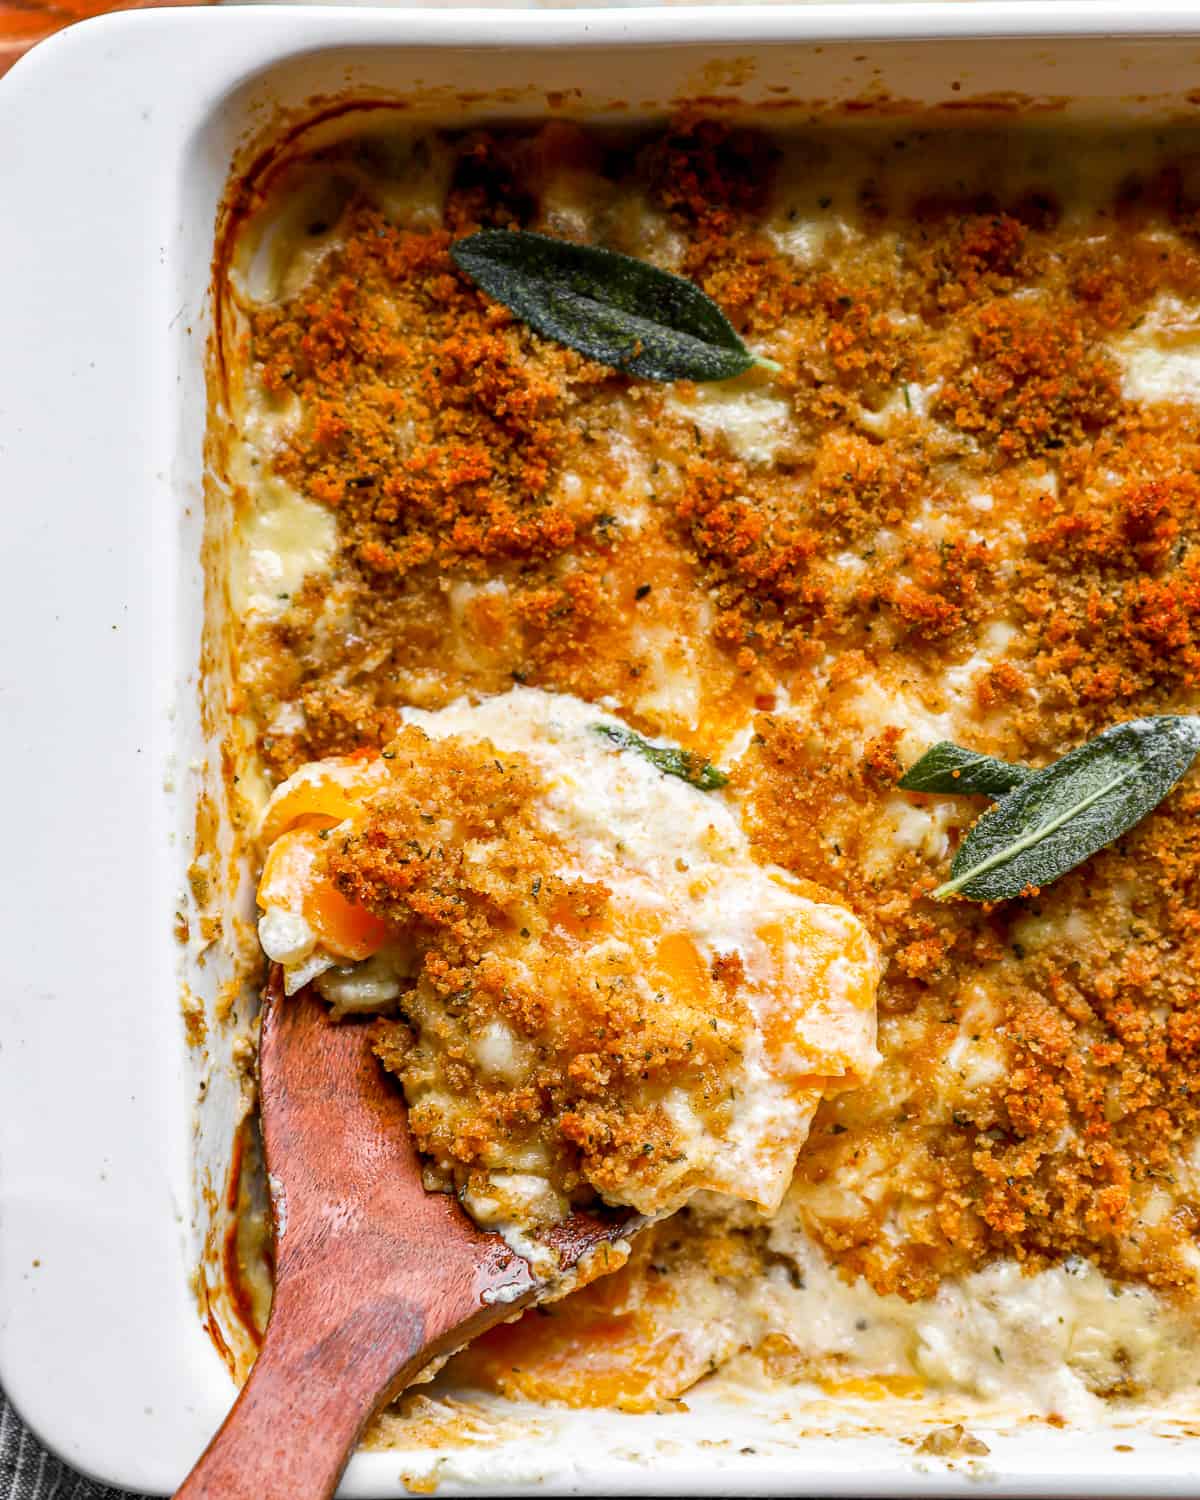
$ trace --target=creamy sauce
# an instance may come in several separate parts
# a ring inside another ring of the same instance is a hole
[[[788,1218],[786,1208],[770,1232],[773,1247],[794,1269],[791,1277],[775,1274],[750,1295],[753,1308],[738,1330],[743,1342],[757,1344],[772,1330],[785,1331],[797,1351],[776,1352],[775,1367],[796,1381],[915,1377],[909,1394],[960,1391],[991,1412],[1021,1409],[1054,1415],[1079,1424],[1104,1421],[1106,1398],[1148,1391],[1177,1392],[1194,1384],[1194,1350],[1200,1331],[1195,1307],[1161,1298],[1145,1288],[1117,1286],[1082,1259],[1030,1276],[1010,1260],[946,1283],[933,1298],[910,1303],[894,1296],[880,1297],[862,1283],[846,1283]],[[749,1360],[730,1372],[732,1377],[749,1372]]]

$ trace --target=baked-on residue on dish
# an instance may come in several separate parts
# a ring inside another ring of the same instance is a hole
[[[879,945],[879,1067],[869,1081],[822,1101],[778,1213],[708,1191],[641,1238],[626,1269],[482,1341],[460,1361],[458,1379],[511,1394],[647,1408],[724,1366],[741,1378],[959,1395],[1057,1416],[1194,1386],[1200,1198],[1200,1019],[1195,772],[1142,824],[1039,895],[991,906],[928,899],[981,803],[899,791],[902,770],[940,738],[1038,767],[1122,718],[1197,709],[1200,665],[1200,223],[1182,136],[857,130],[774,134],[690,118],[639,133],[558,123],[493,132],[383,129],[291,162],[244,228],[228,295],[237,316],[228,467],[237,529],[237,674],[253,754],[238,771],[254,805],[308,761],[370,753],[490,712],[498,746],[530,689],[680,745],[730,772],[721,793],[756,865],[835,892]],[[448,245],[482,226],[517,226],[609,246],[692,278],[721,306],[750,345],[780,365],[711,387],[638,383],[537,337],[454,270]],[[330,870],[345,886],[369,871]]]

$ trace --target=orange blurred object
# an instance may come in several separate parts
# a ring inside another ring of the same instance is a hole
[[[14,0],[0,0],[0,76],[26,51],[44,38],[74,22],[112,11],[148,8],[153,6],[204,3],[204,0]]]

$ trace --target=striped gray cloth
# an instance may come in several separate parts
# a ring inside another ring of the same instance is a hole
[[[61,1461],[49,1454],[23,1424],[0,1390],[0,1500],[136,1500],[132,1495],[87,1480]]]

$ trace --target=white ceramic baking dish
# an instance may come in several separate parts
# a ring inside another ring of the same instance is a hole
[[[186,1046],[178,1004],[181,976],[210,1009],[222,976],[219,952],[182,973],[174,934],[206,745],[198,708],[205,352],[214,223],[233,160],[248,140],[319,94],[407,97],[432,116],[493,117],[612,107],[650,115],[687,96],[734,96],[744,107],[788,97],[852,120],[890,100],[937,108],[951,127],[969,105],[1015,126],[1023,110],[1102,119],[1195,119],[1200,17],[1192,5],[982,3],[591,11],[226,9],[115,16],[74,28],[34,52],[0,86],[0,466],[6,578],[0,593],[0,751],[6,800],[2,945],[6,974],[0,1053],[0,1379],[37,1433],[70,1462],[112,1483],[159,1493],[175,1486],[233,1398],[229,1375],[199,1319],[190,1280],[210,1221],[229,1156],[237,1089],[216,1027],[207,1057]],[[353,1460],[345,1494],[402,1494],[403,1476],[437,1475],[445,1492],[579,1494],[944,1494],[973,1492],[982,1476],[991,1494],[1194,1494],[1184,1427],[1152,1422],[1084,1433],[1035,1426],[987,1436],[992,1453],[972,1474],[915,1456],[891,1431],[834,1440],[792,1432],[778,1408],[720,1406],[694,1392],[687,1415],[632,1417],[595,1413],[548,1415],[518,1442],[447,1454],[366,1453]]]

